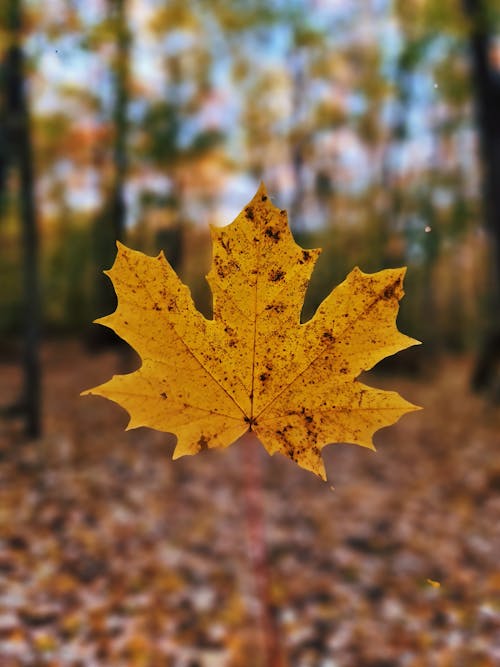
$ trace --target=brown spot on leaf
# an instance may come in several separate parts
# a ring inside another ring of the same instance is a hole
[[[252,220],[254,220],[254,212],[252,207],[247,207],[246,209],[245,207],[245,212],[247,219]]]
[[[275,269],[273,269],[269,274],[269,279],[273,282],[277,282],[283,279],[285,275],[283,271]]]
[[[389,286],[385,288],[383,295],[385,299],[389,299],[395,296],[396,294],[396,289],[400,286],[401,282],[399,278],[396,282]]]
[[[203,451],[207,449],[208,448],[209,440],[205,437],[207,436],[201,435],[198,441],[199,450],[197,451]]]
[[[281,235],[279,230],[271,229],[273,228],[267,227],[265,231],[265,235],[269,238],[273,239],[273,240],[277,241],[280,239]]]
[[[259,379],[263,382],[269,377],[268,373],[261,373],[259,377]]]
[[[169,396],[167,396],[166,392],[161,392],[160,394],[161,398],[165,400]]]

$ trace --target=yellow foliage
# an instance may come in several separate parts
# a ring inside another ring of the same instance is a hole
[[[355,380],[361,372],[370,369],[383,358],[418,342],[398,332],[396,322],[405,269],[390,269],[367,275],[357,268],[323,301],[312,319],[301,325],[300,315],[307,286],[320,250],[304,250],[293,241],[285,211],[273,207],[262,184],[254,198],[228,227],[212,228],[213,260],[208,279],[213,295],[213,320],[208,320],[196,310],[188,288],[182,283],[162,253],[153,258],[119,245],[114,267],[108,272],[119,299],[116,312],[97,321],[112,329],[141,355],[143,365],[134,373],[114,376],[110,381],[84,393],[97,394],[117,402],[131,414],[128,428],[146,426],[178,435],[174,458],[196,453],[205,448],[226,447],[248,430],[252,429],[270,454],[279,452],[325,479],[321,450],[328,443],[345,441],[372,448],[372,433],[417,408],[395,393],[369,387]]]
[[[34,636],[33,643],[37,650],[41,652],[49,652],[54,651],[57,647],[57,642],[53,635],[46,632],[40,632]]]

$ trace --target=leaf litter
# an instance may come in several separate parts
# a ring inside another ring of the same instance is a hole
[[[182,458],[173,466],[164,454],[171,437],[148,429],[120,433],[123,417],[109,403],[96,401],[92,411],[76,394],[118,368],[114,353],[89,358],[76,344],[56,342],[44,348],[45,387],[44,420],[46,434],[41,441],[23,444],[18,423],[2,426],[0,530],[0,665],[8,667],[49,665],[53,667],[84,666],[261,667],[254,618],[255,601],[243,516],[241,455],[238,447]],[[334,455],[326,451],[326,469],[335,476],[335,493],[283,457],[262,458],[272,600],[288,665],[356,667],[494,667],[500,661],[500,521],[500,416],[466,390],[471,365],[466,359],[449,359],[438,366],[435,377],[412,380],[391,377],[390,384],[427,409],[376,435],[384,456],[368,456],[356,448],[338,445]],[[0,376],[0,396],[7,396],[20,383],[17,368],[3,364]],[[442,583],[440,589],[428,584],[428,580]],[[389,380],[377,376],[381,387]]]

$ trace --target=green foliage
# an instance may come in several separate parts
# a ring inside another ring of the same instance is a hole
[[[43,280],[44,284],[43,297],[46,328],[50,330],[63,331],[81,331],[92,316],[91,301],[92,280],[93,276],[91,261],[92,253],[92,244],[91,235],[88,224],[68,224],[66,220],[64,225],[54,237],[54,241],[46,255],[46,259],[43,269]]]
[[[158,164],[162,164],[167,167],[177,160],[182,152],[179,143],[179,137],[182,120],[178,108],[172,103],[167,101],[156,103],[149,108],[143,120],[143,137],[142,148],[143,154],[153,161]]]

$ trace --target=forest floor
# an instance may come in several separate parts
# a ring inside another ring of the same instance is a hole
[[[250,450],[257,456],[262,478],[252,492],[264,505],[267,558],[258,575],[268,583],[267,597],[276,628],[274,637],[287,667],[494,667],[500,664],[500,411],[468,391],[470,360],[450,357],[437,364],[432,377],[416,379],[372,375],[370,383],[396,390],[426,410],[405,416],[398,424],[376,435],[378,452],[340,444],[324,449],[329,480],[327,484],[281,457],[269,457],[260,446],[247,440],[224,451],[208,451],[172,462],[173,437],[144,429],[124,432],[127,416],[118,406],[97,397],[79,398],[79,391],[104,381],[121,368],[116,352],[91,356],[76,342],[51,342],[44,347],[44,436],[36,442],[24,442],[18,421],[5,422],[0,429],[0,667],[34,666],[129,667],[267,667],[259,647],[258,619],[261,602],[251,556],[258,547],[247,494]],[[0,404],[15,399],[20,382],[18,367],[4,361],[0,366]]]

